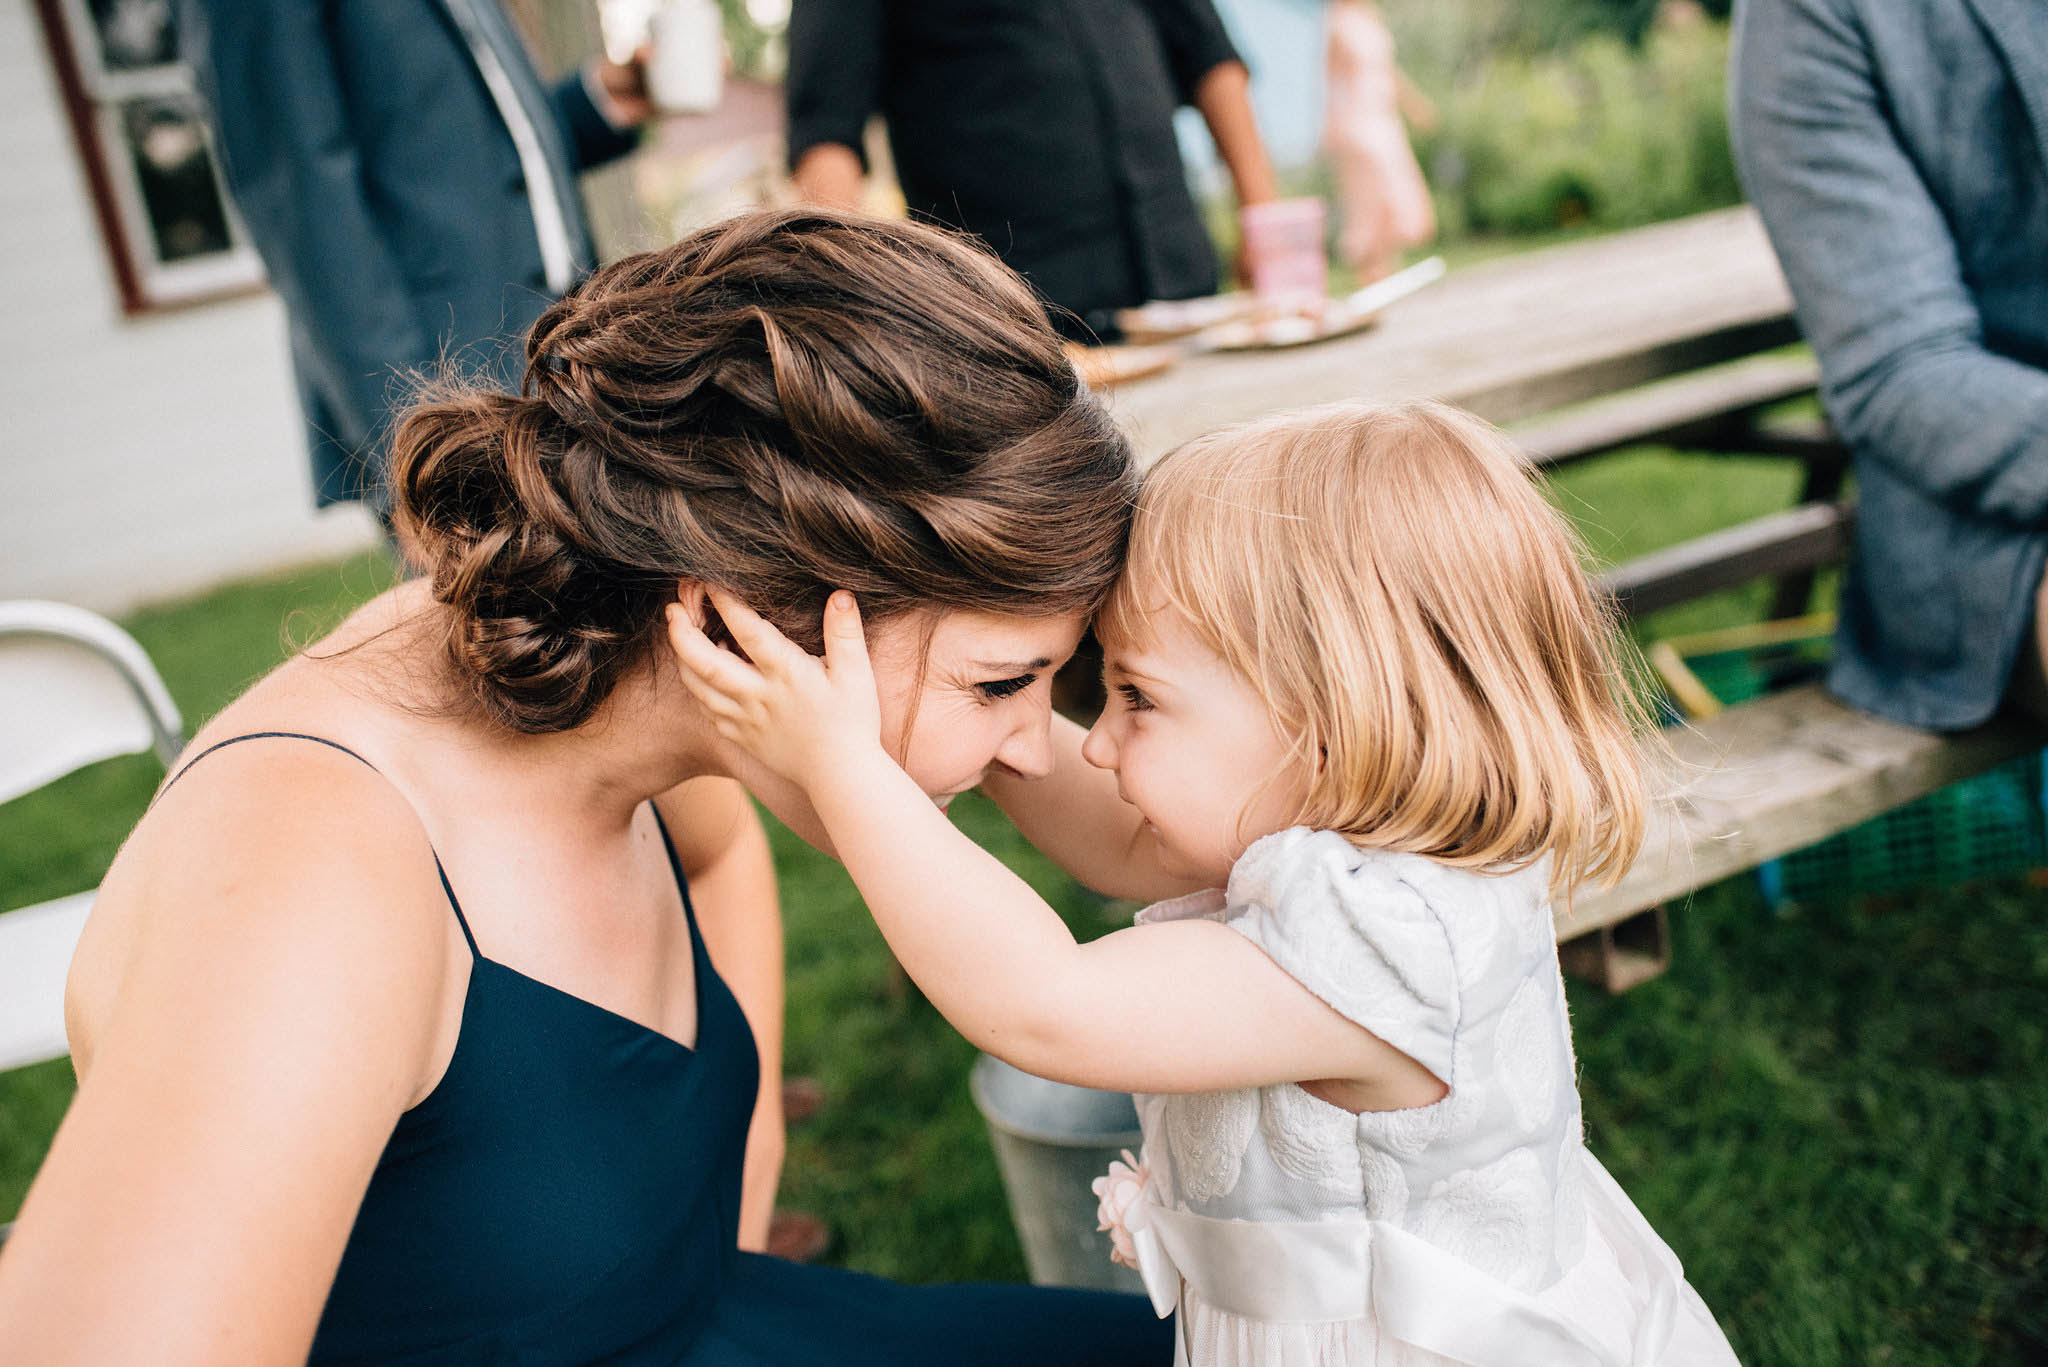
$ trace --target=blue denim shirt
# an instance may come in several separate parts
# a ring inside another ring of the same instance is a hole
[[[1980,722],[1998,706],[2028,632],[2048,550],[2048,0],[1738,0],[1730,102],[1738,165],[1787,273],[1802,327],[1820,359],[1824,404],[1855,456],[1859,509],[1855,556],[1846,582],[1831,687],[1851,704],[1916,725],[1952,730]]]

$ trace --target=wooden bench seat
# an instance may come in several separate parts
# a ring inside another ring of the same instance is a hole
[[[1662,783],[1641,851],[1627,875],[1614,888],[1588,891],[1555,915],[1566,968],[1618,992],[1658,974],[1669,963],[1667,905],[1708,884],[1787,855],[2048,744],[2048,729],[2006,720],[1958,736],[1924,732],[1860,713],[1811,684],[1731,706],[1713,717],[1669,729],[1649,753]],[[1533,465],[1549,469],[1644,443],[1793,459],[1806,471],[1801,503],[1651,553],[1605,571],[1598,581],[1624,615],[1633,618],[1760,578],[1778,580],[1773,619],[1805,613],[1817,570],[1846,560],[1854,525],[1854,501],[1838,499],[1849,456],[1824,417],[1766,417],[1773,406],[1814,392],[1819,376],[1811,355],[1779,351],[1697,370],[1521,421],[1507,430]]]
[[[1587,892],[1556,917],[1560,935],[1578,935],[1613,923],[1711,883],[1818,842],[1953,783],[2048,745],[2048,729],[2008,719],[1955,735],[1922,731],[1856,711],[1812,684],[1765,696],[1663,733],[1676,762],[1650,820],[1642,851],[1628,874],[1611,889]]]
[[[1665,729],[1666,755],[1647,747],[1662,784],[1636,863],[1614,888],[1587,892],[1556,914],[1556,927],[1566,968],[1618,992],[1656,975],[1669,962],[1665,905],[1699,888],[1826,839],[1956,782],[2048,745],[2048,729],[2008,718],[1958,735],[1922,731],[1858,712],[1812,684],[1734,704],[1713,716]],[[1782,587],[1776,617],[1800,610],[1815,569],[1845,559],[1855,511],[1850,503],[1819,502],[1795,506],[1646,555],[1605,572],[1598,581],[1627,615],[1636,616],[1764,576],[1797,586],[1789,601]],[[1794,440],[1832,440],[1797,433]]]

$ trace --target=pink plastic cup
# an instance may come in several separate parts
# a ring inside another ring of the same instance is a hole
[[[1328,265],[1324,239],[1325,205],[1319,198],[1304,197],[1246,205],[1239,213],[1254,298],[1262,312],[1319,312],[1327,299]]]

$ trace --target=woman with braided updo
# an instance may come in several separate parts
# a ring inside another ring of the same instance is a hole
[[[250,689],[203,730],[109,870],[72,968],[68,1019],[81,1088],[0,1261],[0,1343],[21,1362],[725,1364],[1164,1363],[1171,1340],[1140,1298],[1014,1286],[909,1287],[758,1256],[780,1163],[781,948],[772,871],[748,791],[814,842],[819,823],[800,793],[718,737],[670,663],[664,613],[674,604],[717,634],[706,591],[738,593],[812,649],[830,591],[852,589],[867,615],[891,750],[940,807],[988,775],[1047,771],[1050,679],[1118,575],[1132,516],[1128,447],[1075,377],[1034,295],[994,259],[936,230],[809,211],[745,215],[598,272],[542,315],[529,336],[520,395],[442,384],[404,417],[392,447],[396,527],[421,577],[391,590]]]

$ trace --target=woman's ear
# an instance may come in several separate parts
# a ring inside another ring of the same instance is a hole
[[[702,580],[678,579],[676,600],[694,626],[716,645],[744,659],[750,659],[734,640],[708,597],[708,586]]]
[[[702,582],[689,579],[678,579],[675,600],[681,606],[692,624],[700,630],[704,629],[707,619],[712,615],[706,592],[706,587]]]

